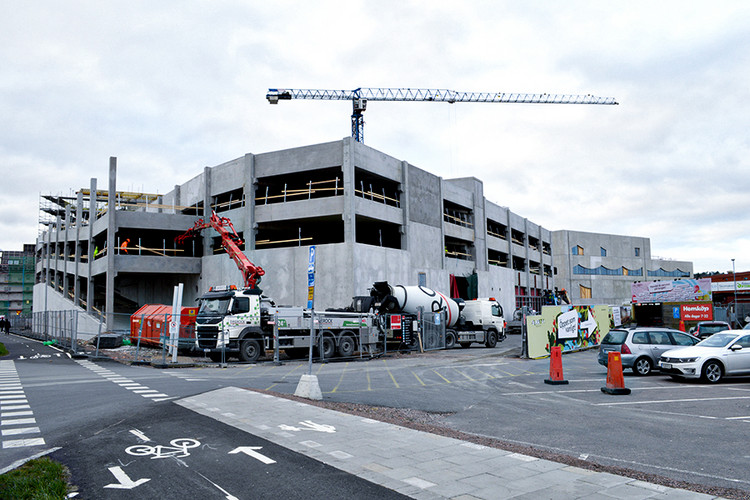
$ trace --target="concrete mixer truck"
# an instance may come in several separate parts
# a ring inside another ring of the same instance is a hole
[[[490,348],[494,348],[498,342],[505,340],[506,336],[505,331],[506,323],[504,319],[502,307],[495,298],[477,299],[472,300],[452,299],[441,293],[423,286],[415,286],[391,285],[386,281],[374,283],[370,293],[374,300],[374,307],[382,316],[391,313],[400,313],[410,315],[417,315],[420,309],[425,312],[443,312],[446,323],[445,340],[445,348],[452,348],[457,344],[465,348],[474,343],[480,343]]]

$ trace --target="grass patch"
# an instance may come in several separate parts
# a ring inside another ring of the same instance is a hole
[[[46,457],[28,461],[28,462],[16,469],[0,476],[0,500],[55,500],[64,499],[68,492],[68,486],[69,472],[65,466]]]
[[[0,356],[4,356],[9,354],[9,352],[2,342],[1,344],[0,342]]]

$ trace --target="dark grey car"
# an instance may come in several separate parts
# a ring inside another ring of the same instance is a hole
[[[654,368],[658,368],[658,361],[663,352],[680,347],[688,347],[696,344],[700,339],[677,330],[655,327],[637,327],[629,329],[621,328],[612,329],[604,338],[601,343],[598,358],[599,363],[606,366],[608,362],[608,352],[617,351],[621,353],[622,367],[632,369],[636,375],[648,375]]]

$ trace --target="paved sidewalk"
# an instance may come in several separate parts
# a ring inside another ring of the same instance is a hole
[[[561,499],[711,499],[717,497],[652,484],[607,473],[601,473],[406,428],[269,395],[237,388],[226,388],[175,401],[182,406],[344,471],[411,497],[421,499]]]

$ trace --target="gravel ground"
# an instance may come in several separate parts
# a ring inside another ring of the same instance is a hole
[[[595,471],[606,472],[664,486],[688,490],[734,500],[746,500],[750,498],[750,492],[743,490],[708,486],[676,480],[662,476],[621,467],[601,465],[563,454],[551,452],[544,449],[512,443],[481,435],[466,433],[446,426],[442,418],[450,414],[425,412],[420,410],[375,406],[353,403],[308,400],[291,395],[269,391],[255,390],[279,397],[290,399],[338,411],[378,420],[413,429],[483,445]],[[100,349],[99,354],[123,363],[143,362],[158,366],[162,365],[164,357],[162,350],[147,347],[124,346],[114,349]],[[212,364],[211,360],[205,357],[178,355],[178,365],[185,366]],[[388,356],[417,355],[417,353],[403,354],[393,353]],[[93,346],[86,346],[86,351],[93,355]],[[516,356],[520,354],[511,351],[504,355]],[[172,359],[167,355],[168,364]]]

